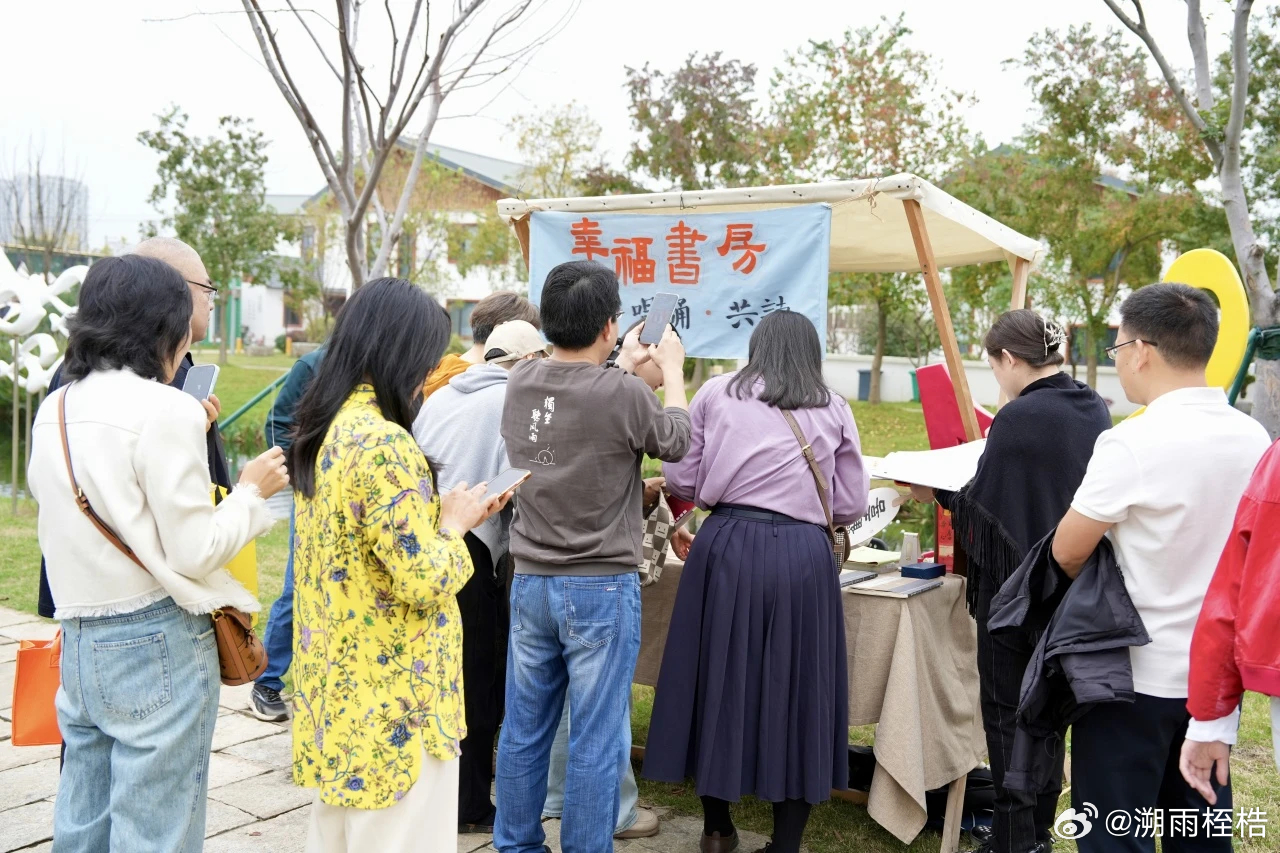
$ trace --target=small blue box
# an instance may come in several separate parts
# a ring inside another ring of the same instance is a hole
[[[921,562],[901,567],[901,574],[904,578],[927,579],[933,579],[945,576],[945,568],[942,564],[930,562]]]

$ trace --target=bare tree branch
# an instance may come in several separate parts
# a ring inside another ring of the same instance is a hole
[[[311,39],[317,50],[324,61],[334,75],[336,79],[340,80],[341,76],[319,41],[301,13],[291,0],[286,0],[288,6],[293,12],[307,34]]]
[[[418,140],[412,165],[391,223],[390,232],[395,235],[400,232],[408,208],[429,137],[438,118],[441,105],[481,58],[492,42],[508,27],[512,25],[527,11],[533,0],[525,0],[495,24],[483,42],[475,51],[467,68],[458,74],[447,90],[441,90],[438,73],[434,76],[436,81],[426,124]],[[385,239],[372,268],[373,275],[381,275],[385,269],[392,249],[391,241]],[[445,39],[451,40],[462,27],[451,27],[442,38],[437,55],[437,63],[441,62],[447,54],[450,45]],[[483,0],[476,0],[470,8],[476,9]]]
[[[383,125],[394,107],[394,103],[400,91],[408,64],[409,56],[424,0],[416,0],[408,28],[405,37],[399,63],[399,73],[393,77],[393,82],[389,89],[385,107],[386,113],[383,117]],[[388,4],[387,9],[389,18],[392,15]],[[393,55],[393,69],[395,64]]]
[[[1239,169],[1241,164],[1241,140],[1248,103],[1248,90],[1250,74],[1250,63],[1248,37],[1249,20],[1253,0],[1239,0],[1235,14],[1232,43],[1232,55],[1233,77],[1230,112],[1225,132],[1225,150],[1224,169]]]
[[[1141,0],[1131,0],[1136,10],[1137,20],[1133,20],[1121,9],[1118,0],[1103,0],[1121,22],[1145,43],[1160,69],[1165,80],[1188,118],[1202,136],[1216,168],[1220,167],[1222,156],[1221,144],[1216,140],[1209,137],[1209,128],[1201,113],[1191,101],[1177,76],[1176,72],[1168,62],[1147,26]]]
[[[260,0],[242,0],[270,73],[304,129],[340,206],[346,238],[347,264],[355,286],[386,269],[403,232],[416,185],[443,102],[451,95],[524,66],[546,38],[521,46],[510,41],[516,23],[552,0],[518,0],[504,4],[487,30],[478,32],[481,11],[492,4],[487,0],[454,0],[450,5],[453,15],[438,37],[427,39],[431,21],[429,0],[381,3],[390,23],[390,60],[386,75],[367,73],[359,53],[359,25],[362,0],[335,0],[341,64],[320,52],[342,85],[341,141],[338,147],[331,146],[288,69],[275,31],[268,24]],[[402,141],[425,99],[426,111],[406,175],[401,183],[398,158],[395,172],[387,170],[388,160],[406,147]],[[287,2],[315,47],[323,48],[314,29],[300,19],[297,0]],[[365,249],[366,231],[377,220],[378,238],[368,237],[371,251],[377,243],[372,265]],[[385,90],[375,91],[373,77],[385,80]],[[407,26],[396,18],[397,6],[408,19]],[[558,30],[572,14],[568,13],[554,24]],[[567,0],[575,10],[581,0]]]
[[[434,89],[439,87],[440,69],[458,30],[466,21],[466,17],[455,19],[440,37],[436,55],[432,60],[423,85],[430,83]],[[426,91],[423,87],[411,93],[405,107],[408,112],[402,114],[401,118],[385,137],[384,150],[392,150],[403,133],[412,113],[421,102]],[[368,207],[385,164],[385,156],[375,162],[373,171],[366,177],[366,185],[355,206],[361,216]],[[391,233],[395,233],[404,219],[399,213],[400,209],[407,206],[407,199],[411,197],[421,160],[419,153],[415,151],[415,167],[408,174],[396,215],[391,224]],[[472,0],[461,13],[470,18],[487,0]],[[420,135],[418,146],[420,150],[425,148],[428,132]],[[439,102],[434,105],[434,114],[438,116]],[[381,265],[375,261],[374,270],[381,270]],[[435,119],[431,118],[430,123],[433,128]],[[380,252],[379,258],[385,261]]]
[[[391,9],[390,0],[384,0],[384,5],[391,33],[391,38],[392,46],[389,52],[390,62],[388,74],[388,92],[394,92],[395,86],[395,75],[397,59],[396,52],[399,45],[397,29],[396,28],[395,17]]]
[[[0,180],[9,210],[12,233],[4,237],[28,250],[38,250],[41,258],[42,272],[47,276],[52,272],[54,254],[59,251],[79,249],[89,236],[80,229],[85,211],[79,203],[79,193],[83,191],[83,174],[77,169],[68,169],[64,152],[59,157],[56,174],[50,174],[46,167],[43,147],[28,139],[25,168],[20,173],[16,148],[8,174],[0,173]]]
[[[1210,69],[1204,20],[1200,8],[1200,0],[1186,0],[1188,9],[1188,39],[1193,57],[1197,102],[1198,108],[1203,111],[1211,111],[1215,103],[1212,78]]]
[[[353,195],[338,177],[339,164],[328,141],[288,70],[274,33],[270,28],[257,0],[241,0],[270,74],[301,125],[330,187],[344,212],[354,203]]]

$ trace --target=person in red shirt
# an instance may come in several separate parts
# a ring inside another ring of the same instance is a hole
[[[1187,709],[1196,721],[1214,720],[1234,714],[1237,721],[1243,691],[1248,690],[1271,696],[1271,716],[1277,766],[1280,770],[1280,528],[1280,442],[1272,445],[1259,462],[1237,510],[1234,525],[1207,592],[1192,638]],[[1191,726],[1181,752],[1180,769],[1187,783],[1216,804],[1211,779],[1215,769],[1219,785],[1227,782],[1230,747],[1235,741],[1234,733],[1223,740],[1194,740],[1195,724]]]

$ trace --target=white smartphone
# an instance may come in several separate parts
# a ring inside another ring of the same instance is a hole
[[[214,391],[219,371],[218,365],[209,364],[201,364],[190,367],[185,377],[182,390],[201,401],[206,401]]]
[[[484,499],[505,494],[515,489],[531,476],[531,470],[516,468],[509,468],[499,474],[487,483]]]

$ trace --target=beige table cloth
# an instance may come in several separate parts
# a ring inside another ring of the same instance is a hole
[[[986,754],[979,704],[975,626],[965,607],[965,578],[947,576],[942,587],[905,599],[843,593],[849,681],[849,725],[858,726],[877,723],[874,749],[877,763],[868,802],[869,815],[905,844],[911,842],[926,823],[925,792],[946,785],[978,765]],[[671,613],[683,566],[670,555],[660,582],[642,590],[643,614],[641,647],[634,682],[653,686],[657,683]]]

